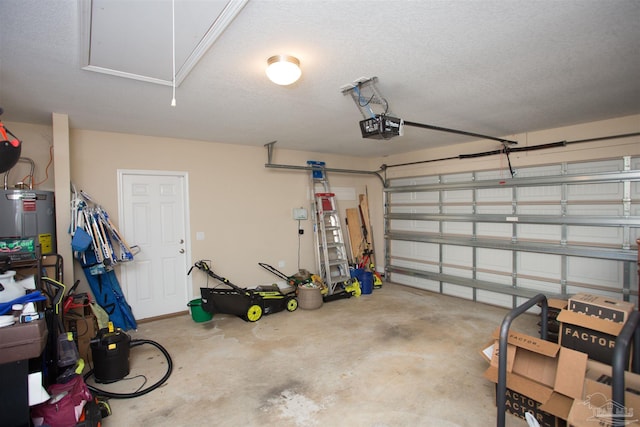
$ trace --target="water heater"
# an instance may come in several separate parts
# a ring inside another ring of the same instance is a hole
[[[25,238],[34,238],[36,242],[40,244],[42,255],[57,253],[55,216],[54,193],[50,191],[11,189],[0,190],[0,239]]]

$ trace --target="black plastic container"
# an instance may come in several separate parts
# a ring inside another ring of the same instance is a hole
[[[103,328],[98,333],[95,339],[91,341],[90,345],[92,352],[95,381],[101,383],[109,383],[118,381],[127,376],[129,372],[130,336],[120,329],[115,329]]]

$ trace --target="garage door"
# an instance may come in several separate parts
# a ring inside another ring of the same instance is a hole
[[[620,159],[549,165],[519,169],[515,178],[504,178],[504,171],[482,171],[457,174],[390,179],[385,190],[385,238],[386,250],[385,271],[390,281],[445,294],[511,308],[539,293],[552,297],[562,297],[579,292],[588,292],[636,302],[638,293],[637,256],[636,239],[640,238],[640,158],[625,157]]]

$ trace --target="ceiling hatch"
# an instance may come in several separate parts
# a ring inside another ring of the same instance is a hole
[[[179,85],[249,0],[209,0],[205,1],[189,0],[155,0],[141,1],[119,0],[86,0],[80,2],[82,69],[164,85],[173,85],[173,69],[174,19],[175,23],[175,61],[176,85]]]

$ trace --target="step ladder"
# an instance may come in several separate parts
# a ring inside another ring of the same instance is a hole
[[[351,283],[349,264],[347,256],[347,250],[344,239],[335,194],[331,192],[325,170],[324,162],[308,161],[307,164],[311,166],[310,177],[310,185],[312,205],[311,210],[314,223],[314,239],[316,247],[316,253],[317,269],[328,288],[328,296],[339,290]]]

